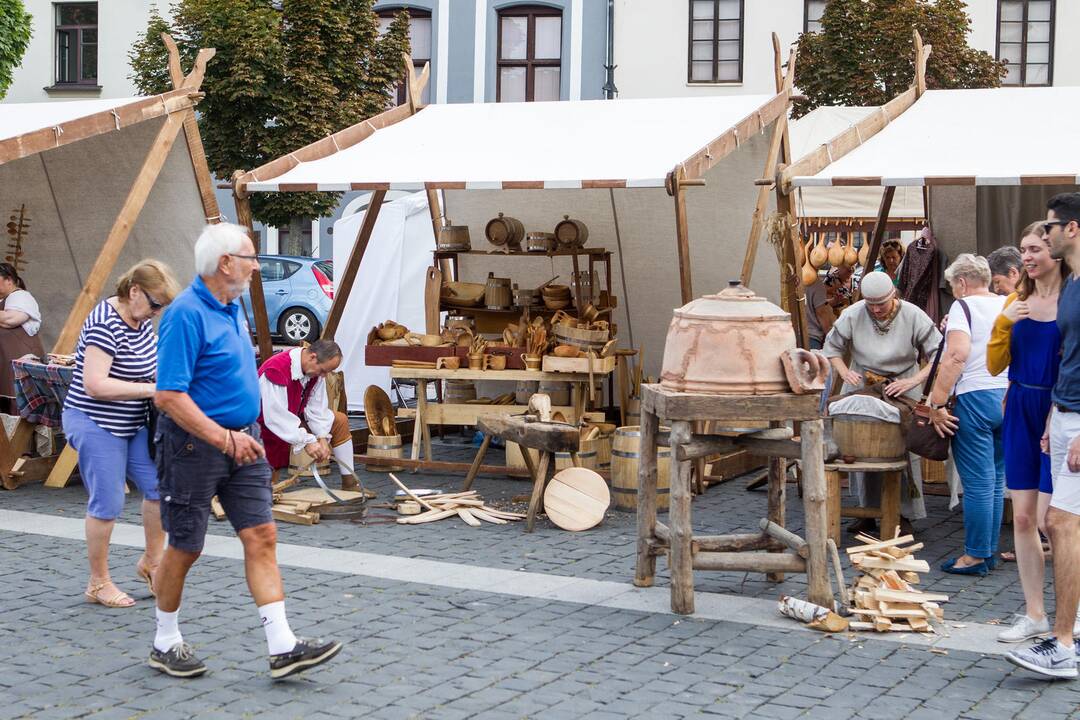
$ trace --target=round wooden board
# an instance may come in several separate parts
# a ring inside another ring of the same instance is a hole
[[[370,385],[366,390],[364,396],[364,411],[369,429],[373,435],[381,436],[385,435],[383,419],[388,418],[390,427],[396,432],[395,412],[388,396],[382,388],[376,385]]]
[[[569,531],[580,531],[590,529],[601,522],[610,503],[610,492],[604,479],[593,470],[575,467],[565,469],[555,474],[548,484],[544,494],[544,510],[548,517],[556,526]]]

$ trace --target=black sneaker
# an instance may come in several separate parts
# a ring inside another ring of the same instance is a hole
[[[205,664],[194,655],[192,647],[184,642],[173,645],[167,652],[162,652],[153,647],[148,662],[151,667],[171,676],[184,678],[200,676],[208,670]]]
[[[331,659],[339,653],[343,646],[340,642],[333,641],[325,642],[320,639],[311,640],[297,637],[297,643],[291,652],[270,655],[270,663],[271,675],[273,679],[281,679],[291,675],[319,665]]]

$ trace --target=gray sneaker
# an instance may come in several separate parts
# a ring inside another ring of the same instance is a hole
[[[1013,664],[1049,678],[1062,678],[1069,679],[1078,677],[1076,649],[1062,646],[1055,638],[1051,637],[1039,643],[1026,648],[1012,651],[1006,654],[1005,658]]]
[[[191,646],[186,643],[177,643],[166,652],[162,652],[153,647],[150,655],[148,664],[153,668],[174,677],[186,678],[198,676],[204,674],[207,670],[206,666],[194,654]]]
[[[1013,625],[998,634],[997,641],[1004,643],[1015,643],[1042,636],[1048,635],[1050,631],[1050,626],[1047,618],[1037,621],[1025,615],[1016,615]]]

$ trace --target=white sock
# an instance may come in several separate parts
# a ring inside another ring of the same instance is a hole
[[[174,646],[183,641],[178,625],[178,610],[173,612],[166,612],[156,607],[156,633],[153,645],[159,652],[166,652]]]
[[[335,459],[339,466],[339,469],[342,475],[355,475],[353,463],[354,457],[353,443],[351,439],[340,445],[332,448],[332,452]]]
[[[267,639],[269,654],[274,655],[289,652],[295,647],[297,640],[290,628],[287,620],[284,600],[259,606],[258,610]]]

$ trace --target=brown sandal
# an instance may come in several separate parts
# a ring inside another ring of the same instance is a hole
[[[110,608],[129,608],[135,605],[135,601],[129,596],[114,585],[110,579],[102,582],[94,584],[90,584],[84,594],[88,602],[101,604]],[[101,591],[111,585],[117,592],[108,598],[102,596]]]

